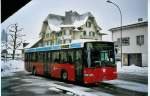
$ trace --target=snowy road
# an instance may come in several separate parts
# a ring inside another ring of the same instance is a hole
[[[148,76],[141,76],[132,74],[124,73],[118,73],[118,79],[122,80],[135,82],[139,83],[148,84]]]
[[[2,96],[147,96],[148,92],[147,75],[147,68],[140,68],[136,66],[126,66],[121,69],[120,67],[119,70],[119,75],[118,80],[109,81],[103,82],[96,86],[81,86],[73,84],[70,84],[54,80],[53,79],[36,76],[34,76],[24,70],[24,62],[21,60],[10,60],[7,62],[2,61],[1,64],[2,67],[1,68],[2,81],[1,85],[2,92]],[[139,71],[135,73],[134,71]],[[128,70],[131,69],[133,70]]]
[[[96,86],[81,86],[73,84],[69,84],[51,79],[37,76],[33,76],[28,73],[24,71],[20,71],[22,72],[15,72],[13,76],[3,77],[2,78],[2,96],[74,96],[75,93],[78,96],[130,96],[147,96],[147,91],[136,90],[132,90],[130,89],[118,86],[115,84],[119,82],[114,82],[110,83],[110,82],[101,83],[100,85]],[[131,85],[133,85],[127,82],[123,84],[127,85],[129,84]],[[137,84],[137,86],[144,88],[142,86]],[[61,91],[64,90],[71,91],[69,92]],[[146,89],[147,87],[147,85],[144,86]]]

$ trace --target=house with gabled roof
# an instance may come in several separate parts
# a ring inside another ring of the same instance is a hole
[[[71,43],[72,40],[81,39],[87,39],[102,40],[102,35],[106,35],[103,33],[101,33],[101,27],[99,27],[93,15],[89,12],[82,14],[80,14],[74,11],[69,11],[65,13],[65,16],[62,16],[53,14],[49,14],[44,21],[42,27],[40,34],[41,42],[40,42],[33,47],[46,46],[57,44],[62,44]]]
[[[115,44],[116,54],[116,56],[119,55],[117,56],[121,55],[121,49],[120,51],[121,45],[122,42],[122,61],[124,66],[137,65],[135,66],[146,67],[148,66],[148,21],[143,21],[139,20],[140,19],[142,18],[140,18],[137,20],[139,21],[131,24],[123,25],[122,28],[122,40],[121,37],[120,27],[115,27],[108,30],[112,32],[112,40]]]

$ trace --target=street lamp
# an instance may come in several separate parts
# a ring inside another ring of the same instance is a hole
[[[105,1],[109,3],[110,3],[116,6],[119,11],[120,15],[120,42],[121,40],[120,45],[121,49],[120,47],[121,51],[121,68],[123,66],[122,55],[122,15],[120,7],[115,3],[109,0]]]

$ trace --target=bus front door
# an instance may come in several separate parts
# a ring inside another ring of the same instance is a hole
[[[82,58],[82,51],[81,50],[77,50],[75,53],[75,70],[76,76],[75,74],[76,81],[82,83],[83,81],[83,71]]]

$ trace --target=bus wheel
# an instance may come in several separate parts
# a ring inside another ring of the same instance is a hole
[[[32,73],[34,75],[36,75],[36,68],[33,68]]]
[[[68,77],[68,75],[66,71],[63,71],[61,77],[61,78],[63,81],[67,81]]]

